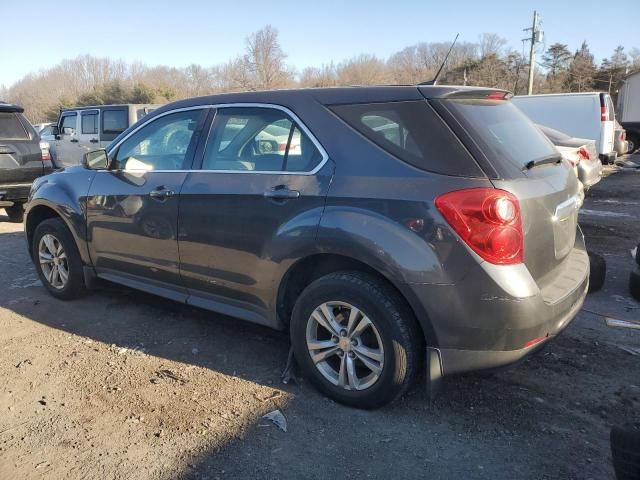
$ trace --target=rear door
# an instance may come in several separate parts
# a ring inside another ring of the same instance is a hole
[[[80,110],[80,128],[78,136],[79,144],[81,150],[81,154],[83,154],[100,148],[99,143],[99,119],[100,109],[92,109],[88,110]]]
[[[560,265],[572,251],[575,245],[579,202],[577,177],[570,165],[563,161],[551,143],[517,107],[507,100],[452,99],[432,101],[456,129],[463,140],[482,164],[487,162],[497,171],[492,180],[495,187],[509,191],[516,195],[521,205],[524,235],[525,263],[532,276],[540,285],[546,283],[556,267]]]
[[[282,263],[288,261],[288,253],[294,245],[313,243],[333,169],[324,150],[291,112],[271,107],[234,107],[218,109],[208,140],[201,167],[188,175],[180,194],[179,239],[182,278],[190,294],[189,303],[216,310],[221,303],[237,306],[235,315],[261,323],[268,315]]]
[[[155,118],[134,132],[108,153],[112,163],[110,170],[98,171],[90,187],[87,202],[87,222],[89,251],[97,273],[102,277],[148,291],[159,293],[177,300],[185,300],[185,290],[181,285],[178,263],[178,248],[176,231],[178,214],[178,195],[192,161],[194,151],[207,109],[199,108],[190,110],[170,112]]]
[[[42,156],[37,135],[33,129],[26,125],[26,121],[18,112],[7,112],[0,111],[0,192],[3,184],[27,184],[44,173],[43,168]]]
[[[56,161],[57,165],[61,167],[65,166],[76,165],[80,163],[82,155],[79,143],[79,111],[66,111],[61,114],[58,124],[59,133],[55,140]]]
[[[101,148],[105,148],[121,133],[129,127],[129,111],[128,106],[124,105],[118,106],[109,106],[101,107],[100,130],[100,134],[99,139]]]

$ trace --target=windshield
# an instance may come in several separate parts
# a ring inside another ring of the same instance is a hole
[[[527,164],[558,154],[553,145],[528,117],[509,101],[500,100],[452,99],[445,102],[448,107],[473,137],[487,157],[500,161],[507,161],[522,169]]]

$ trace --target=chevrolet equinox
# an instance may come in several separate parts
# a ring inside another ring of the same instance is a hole
[[[551,143],[511,101],[509,92],[492,89],[438,86],[332,88],[226,94],[183,100],[159,108],[123,132],[106,149],[87,153],[81,164],[36,180],[31,190],[25,226],[30,253],[44,286],[57,299],[73,299],[102,279],[252,322],[289,331],[294,353],[304,376],[332,399],[361,408],[377,408],[399,397],[423,371],[430,385],[442,376],[509,365],[537,350],[567,326],[581,306],[588,287],[589,264],[582,234],[577,225],[578,182],[570,166],[563,162]]]

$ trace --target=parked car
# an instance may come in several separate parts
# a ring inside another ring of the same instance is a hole
[[[616,156],[614,147],[615,113],[612,101],[608,93],[571,93],[519,96],[513,98],[513,102],[528,116],[536,123],[559,130],[573,137],[591,139],[595,140],[599,158],[604,163],[614,163]]]
[[[616,121],[615,124],[615,138],[614,147],[617,153],[617,155],[621,156],[626,154],[630,152],[633,147],[633,143],[626,140],[626,132],[622,126]]]
[[[602,164],[598,157],[595,140],[575,138],[557,130],[541,125],[537,125],[542,132],[556,147],[567,161],[569,161],[575,169],[577,175],[586,190],[600,181],[602,177]]]
[[[60,115],[52,131],[54,138],[52,145],[53,155],[58,166],[78,165],[81,161],[83,154],[96,148],[105,147],[121,133],[130,126],[161,105],[153,104],[125,104],[123,105],[106,105],[70,108],[61,110]]]
[[[31,125],[23,115],[24,108],[16,105],[0,102],[0,207],[4,209],[10,220],[14,222],[22,222],[24,210],[23,206],[26,201],[33,180],[52,171],[52,167],[47,143],[41,142],[38,135]]]
[[[617,119],[626,132],[627,140],[631,143],[630,148],[634,151],[640,144],[640,70],[628,74],[625,78],[622,85],[619,90],[617,100]]]
[[[289,332],[295,356],[304,375],[333,400],[360,407],[374,409],[402,395],[425,365],[431,387],[441,376],[511,364],[536,351],[563,330],[581,308],[588,285],[589,264],[582,233],[577,228],[579,181],[551,144],[509,99],[508,91],[468,87],[408,86],[333,88],[227,94],[183,100],[158,109],[117,137],[107,149],[86,153],[83,164],[53,174],[50,182],[37,182],[32,189],[25,228],[29,249],[42,283],[55,298],[68,299],[82,295],[96,277]],[[284,155],[259,148],[263,132],[275,124],[288,126],[290,133]]]
[[[33,127],[39,135],[45,134],[46,135],[51,133],[51,126],[55,124],[48,122],[50,123],[44,123],[34,124],[32,125]]]

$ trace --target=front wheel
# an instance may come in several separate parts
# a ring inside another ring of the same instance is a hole
[[[324,276],[310,284],[302,293],[295,304],[290,325],[292,343],[296,357],[304,375],[321,391],[336,401],[359,408],[377,408],[391,402],[403,394],[411,385],[420,366],[422,338],[414,317],[396,291],[376,277],[359,272],[340,272]]]
[[[54,297],[65,300],[75,298],[84,294],[86,290],[82,268],[82,261],[71,232],[60,218],[50,218],[37,225],[33,236],[32,255],[39,278],[45,287]]]

